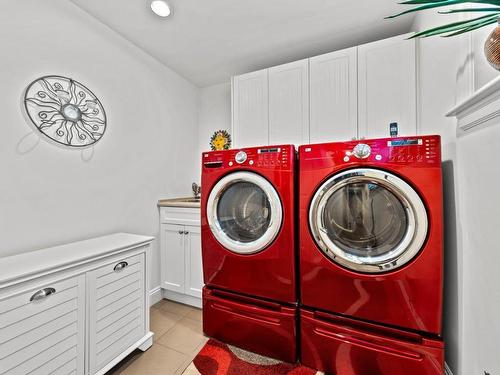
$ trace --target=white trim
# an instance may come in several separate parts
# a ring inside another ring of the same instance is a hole
[[[110,362],[104,367],[95,374],[98,375],[104,375],[116,365],[136,349],[140,349],[141,351],[145,351],[151,347],[153,343],[153,338],[154,334],[152,332],[148,332],[146,335]]]
[[[162,289],[162,296],[163,298],[184,304],[196,307],[201,309],[202,307],[202,299],[188,295],[183,294],[168,290],[164,289]]]
[[[446,362],[445,363],[445,375],[453,375],[453,374],[450,368]]]
[[[458,128],[463,131],[467,131],[473,128],[486,123],[500,116],[500,77],[498,77],[478,90],[470,97],[458,105],[447,113],[446,116],[451,117],[456,117],[458,120]]]
[[[162,300],[162,295],[161,286],[157,286],[149,291],[149,306],[152,306]]]

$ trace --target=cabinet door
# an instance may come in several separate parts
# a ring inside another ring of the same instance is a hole
[[[397,122],[400,136],[415,135],[417,131],[416,110],[416,40],[407,40],[408,35],[404,35],[375,42],[358,47],[359,87],[358,95],[359,101],[359,136],[369,138],[386,137],[390,136],[390,123]]]
[[[202,260],[201,247],[201,231],[200,227],[190,226],[186,226],[185,258],[185,293],[192,296],[202,298],[203,278]]]
[[[0,297],[0,373],[11,375],[32,375],[61,374],[84,375],[85,331],[85,275],[80,275],[53,282],[49,282],[38,285],[27,286],[25,291],[6,297]]]
[[[88,323],[89,331],[89,352],[90,374],[95,374],[106,366],[118,356],[143,337],[146,333],[145,313],[146,309],[145,290],[145,258],[143,253],[134,256],[123,258],[117,258],[95,270],[87,273],[87,277],[89,309]]]
[[[349,140],[357,136],[357,47],[351,48],[315,57],[310,59],[310,137],[311,143],[317,143]]]
[[[162,264],[162,287],[169,290],[180,293],[185,293],[185,280],[184,276],[185,264],[185,245],[186,237],[184,234],[185,227],[181,225],[162,224],[161,228],[162,244],[161,254]]]
[[[307,59],[275,67],[269,69],[269,144],[299,144],[309,143],[309,61]]]
[[[269,114],[268,69],[233,77],[233,125],[232,134],[235,147],[245,147],[269,145]]]

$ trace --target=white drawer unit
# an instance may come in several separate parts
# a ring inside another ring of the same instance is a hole
[[[201,244],[200,208],[160,207],[161,262],[162,292],[162,297],[201,308],[201,296],[203,285],[203,272],[202,267]]]
[[[90,364],[91,372],[95,373],[104,367],[114,358],[137,341],[143,336],[145,322],[144,315],[145,309],[144,282],[144,258],[143,253],[132,257],[115,260],[87,274],[89,295],[90,349]]]
[[[0,299],[0,374],[19,375],[34,374],[73,374],[77,375],[84,374],[84,352],[85,280],[84,274],[40,285]]]
[[[103,375],[127,355],[137,348],[145,350],[152,345],[152,334],[149,330],[149,316],[146,302],[148,249],[153,238],[122,233],[4,258],[0,258],[0,375]]]

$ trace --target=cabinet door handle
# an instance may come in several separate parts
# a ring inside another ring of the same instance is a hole
[[[118,272],[124,269],[128,266],[128,263],[124,261],[122,262],[121,262],[115,265],[114,270],[116,272]]]
[[[183,234],[186,235],[190,233],[188,231],[184,231]]]
[[[184,233],[183,230],[179,230],[178,234],[179,233],[181,235]]]
[[[42,289],[33,294],[30,299],[30,302],[37,301],[41,300],[55,293],[56,293],[56,289],[52,288],[45,288],[43,289]]]

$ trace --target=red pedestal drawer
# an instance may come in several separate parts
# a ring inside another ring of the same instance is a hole
[[[203,288],[203,332],[208,336],[249,351],[288,362],[295,362],[297,358],[296,335],[296,320],[297,308],[284,306],[277,303],[269,302],[222,291]]]
[[[407,332],[319,312],[301,310],[301,350],[302,364],[323,371],[329,374],[348,375],[442,375],[444,371],[444,345],[442,341],[424,338],[416,333]]]

